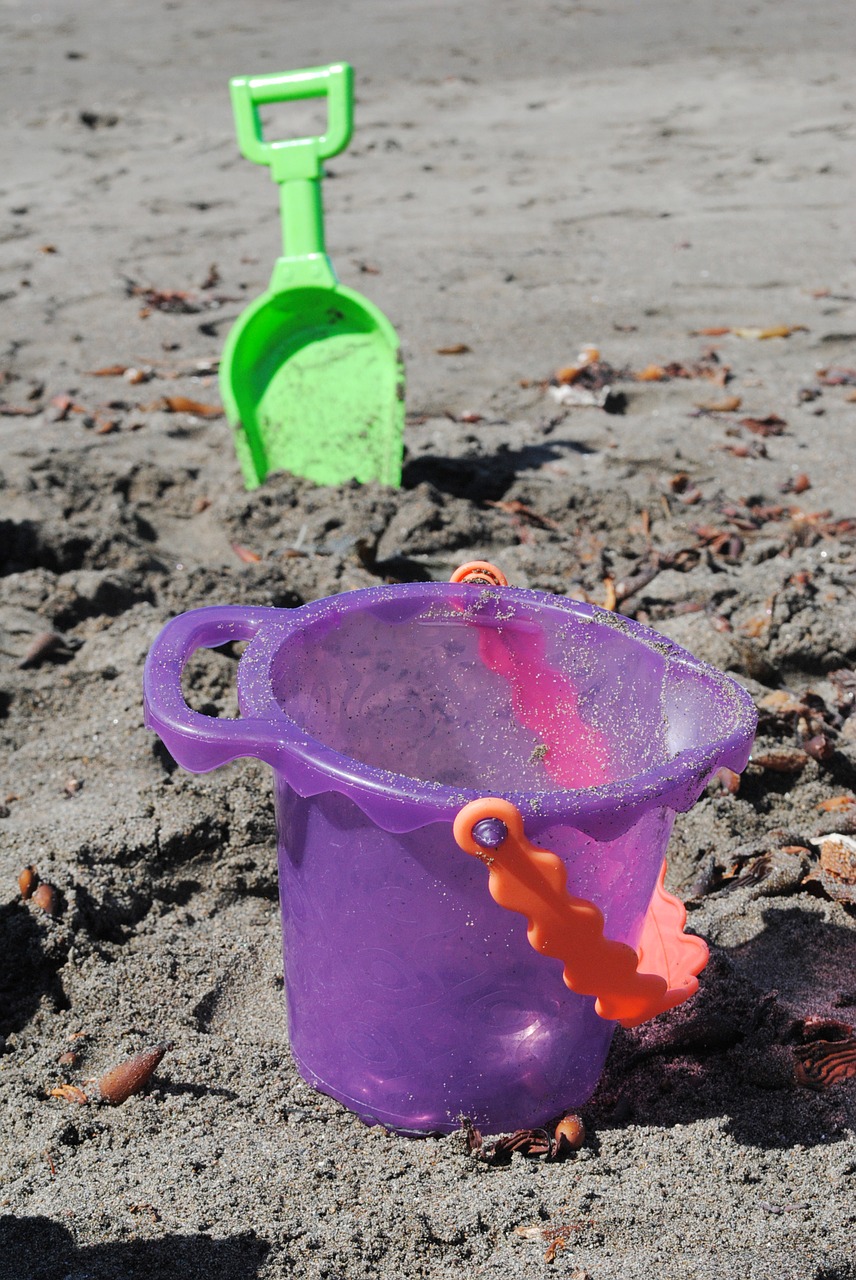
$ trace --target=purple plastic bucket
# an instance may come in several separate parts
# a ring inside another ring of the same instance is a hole
[[[535,1126],[588,1100],[601,1073],[615,1025],[596,1014],[593,997],[574,994],[562,982],[562,964],[531,949],[521,917],[498,906],[487,892],[485,867],[458,847],[451,828],[462,806],[483,796],[499,796],[518,806],[528,839],[557,853],[566,866],[569,891],[601,908],[609,937],[636,947],[676,813],[690,808],[718,767],[744,768],[756,723],[751,699],[737,684],[661,636],[623,617],[577,602],[521,589],[430,583],[357,590],[291,610],[216,606],[181,615],[166,626],[152,647],[144,675],[146,719],[181,766],[202,773],[243,755],[260,758],[274,767],[287,1005],[291,1047],[302,1077],[370,1122],[408,1133],[449,1132],[464,1114],[488,1132]],[[248,639],[237,670],[240,719],[218,720],[189,710],[181,691],[181,670],[195,649]]]

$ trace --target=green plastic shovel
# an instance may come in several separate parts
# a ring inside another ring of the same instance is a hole
[[[387,318],[365,298],[339,283],[325,250],[320,178],[323,161],[346,149],[353,130],[353,71],[346,63],[273,75],[232,78],[230,87],[240,149],[248,160],[270,166],[271,176],[280,188],[284,251],[276,263],[268,290],[243,312],[227,337],[220,367],[221,392],[247,489],[256,488],[272,470],[285,470],[329,486],[353,479],[400,485],[404,422],[404,372],[397,335]],[[272,142],[264,141],[258,106],[321,96],[327,97],[328,121],[324,136]]]

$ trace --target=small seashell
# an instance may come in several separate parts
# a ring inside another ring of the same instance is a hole
[[[20,873],[18,879],[19,888],[21,895],[24,900],[31,898],[38,883],[38,874],[34,866],[28,865]]]
[[[562,1149],[576,1151],[582,1147],[585,1141],[585,1127],[580,1116],[573,1113],[568,1113],[560,1120],[555,1129],[555,1138],[560,1150]]]
[[[798,1085],[818,1090],[823,1090],[840,1081],[856,1077],[856,1036],[848,1039],[831,1041],[820,1040],[795,1049],[795,1074]]]
[[[44,882],[38,886],[32,894],[32,902],[52,918],[58,916],[60,912],[60,897],[57,889],[51,884]]]
[[[107,1072],[97,1080],[98,1095],[101,1100],[111,1105],[118,1105],[145,1087],[165,1054],[173,1046],[169,1043],[164,1043],[132,1056]]]

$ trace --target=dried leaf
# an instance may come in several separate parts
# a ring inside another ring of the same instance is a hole
[[[800,494],[811,488],[811,482],[809,476],[805,473],[798,473],[797,475],[786,480],[780,487],[780,491],[784,493],[789,493]]]
[[[0,416],[19,417],[31,417],[36,415],[42,411],[38,406],[17,406],[4,402],[0,402]]]
[[[163,1043],[129,1058],[101,1076],[97,1082],[98,1094],[101,1100],[112,1105],[119,1105],[129,1097],[143,1089],[148,1082],[167,1051],[172,1048],[172,1043]]]
[[[487,500],[486,505],[513,515],[518,515],[540,527],[555,530],[561,527],[554,521],[547,517],[543,516],[536,511],[519,500],[503,501],[493,501]]]
[[[848,795],[841,795],[829,798],[819,803],[815,806],[817,810],[824,812],[846,812],[856,807],[856,798]]]
[[[544,1262],[549,1264],[555,1260],[556,1255],[559,1250],[564,1249],[567,1243],[566,1239],[560,1235],[555,1238],[549,1246],[544,1255]]]
[[[468,1118],[464,1117],[461,1122],[463,1132],[464,1132],[467,1149],[469,1153],[481,1151],[483,1145],[483,1138],[481,1133],[472,1123]]]
[[[784,690],[775,690],[761,697],[758,702],[758,708],[771,712],[775,718],[781,717],[804,716],[810,712],[808,705],[792,694]]]
[[[831,366],[825,369],[819,370],[817,376],[820,383],[828,386],[851,385],[856,386],[856,369],[836,366]]]
[[[802,771],[808,763],[810,757],[806,752],[798,748],[782,747],[775,747],[770,749],[754,751],[751,757],[751,763],[763,769],[773,772],[785,774],[794,774]]]
[[[451,356],[465,354],[471,352],[471,348],[465,343],[455,343],[436,349],[436,353],[445,356]]]
[[[46,662],[53,662],[62,661],[71,656],[71,650],[66,640],[61,634],[54,632],[43,632],[36,636],[19,664],[19,669],[27,669],[37,667]]]
[[[245,563],[259,563],[262,558],[260,554],[233,541],[231,547],[236,556]]]
[[[183,396],[165,396],[162,401],[160,406],[170,412],[185,413],[204,418],[214,418],[221,417],[224,411],[222,406],[212,405],[201,403]]]
[[[785,338],[798,331],[808,331],[807,326],[803,325],[778,325],[766,327],[740,327],[732,328],[730,332],[734,335],[744,339],[761,340],[776,338]]]
[[[555,1153],[556,1144],[545,1129],[528,1129],[516,1131],[512,1134],[499,1138],[489,1148],[479,1147],[475,1152],[479,1159],[492,1167],[509,1163],[513,1153],[518,1151],[525,1155],[534,1156],[546,1155],[549,1161]]]
[[[120,363],[96,369],[85,371],[88,376],[104,377],[113,376],[123,376],[129,367]]]
[[[551,381],[560,385],[569,385],[576,381],[584,371],[589,369],[593,365],[601,364],[599,349],[592,345],[585,345],[579,353],[575,364],[559,369]]]
[[[766,448],[761,440],[745,443],[741,442],[732,444],[727,444],[712,446],[730,454],[733,456],[743,458],[764,458],[768,457]]]
[[[664,367],[655,364],[651,364],[633,375],[634,379],[641,382],[664,381],[669,380],[670,375]]]
[[[764,437],[781,435],[787,425],[786,421],[773,413],[763,418],[747,417],[739,420],[740,424],[752,432]]]
[[[670,477],[668,483],[671,493],[681,502],[686,505],[693,505],[699,502],[702,496],[700,490],[693,483],[689,475],[683,471]]]
[[[731,328],[727,326],[714,326],[702,328],[697,330],[691,331],[691,336],[700,336],[717,337],[724,336],[731,333]]]
[[[742,401],[742,397],[738,395],[732,395],[718,401],[697,402],[696,407],[701,410],[708,413],[728,413],[737,411],[741,407]]]
[[[653,581],[666,566],[658,563],[643,568],[630,577],[614,584],[616,603],[621,603],[628,599]]]
[[[50,421],[60,422],[66,420],[70,412],[75,411],[80,411],[82,407],[75,404],[70,396],[61,394],[52,398],[47,416]]]
[[[136,285],[132,282],[128,282],[127,292],[130,296],[141,297],[146,305],[140,311],[149,314],[152,309],[174,313],[195,314],[210,305],[209,299],[199,300],[189,292],[177,290],[164,290]]]
[[[89,1100],[85,1092],[75,1085],[69,1084],[63,1084],[48,1091],[49,1096],[58,1098],[81,1105],[87,1104]]]

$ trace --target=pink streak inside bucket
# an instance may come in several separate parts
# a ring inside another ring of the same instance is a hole
[[[579,696],[574,683],[548,664],[545,658],[546,641],[543,631],[520,632],[508,637],[498,630],[481,629],[479,639],[480,656],[489,670],[505,677],[511,685],[514,711],[519,723],[540,735],[547,750],[543,758],[543,770],[561,786],[571,788],[596,786],[610,781],[608,744],[605,735],[581,717],[578,708]]]

